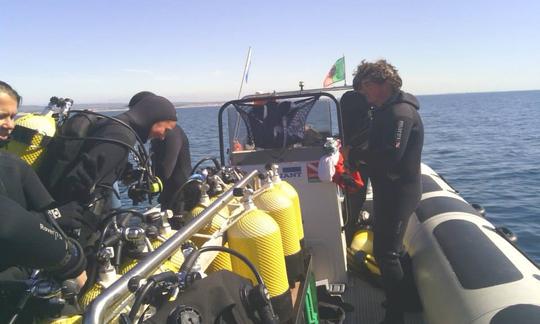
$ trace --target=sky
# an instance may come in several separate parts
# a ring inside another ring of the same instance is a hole
[[[9,83],[23,96],[25,104],[45,105],[51,96],[70,97],[80,103],[127,102],[132,95],[141,90],[149,90],[175,101],[217,101],[235,99],[238,95],[248,48],[253,47],[248,83],[243,86],[242,95],[256,92],[296,90],[301,79],[307,88],[320,88],[327,72],[339,57],[345,55],[347,84],[351,84],[354,69],[364,59],[371,61],[384,58],[396,66],[404,82],[403,89],[415,94],[525,90],[540,89],[540,1],[503,1],[465,0],[443,1],[386,0],[326,1],[282,0],[262,1],[207,0],[203,1],[119,0],[110,1],[0,0],[0,79]]]

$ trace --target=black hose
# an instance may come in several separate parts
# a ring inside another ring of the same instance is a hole
[[[203,183],[203,181],[199,179],[191,178],[184,183],[180,188],[176,190],[172,196],[174,202],[180,200],[180,195],[184,190],[187,186],[189,184],[195,182],[197,182],[202,185]],[[178,213],[181,212],[176,209],[177,205],[174,205],[173,208],[171,208],[176,215]]]
[[[153,289],[156,284],[156,282],[152,280],[150,280],[144,285],[136,295],[135,300],[130,311],[129,315],[129,319],[133,322],[135,319],[136,315],[142,304],[147,294]]]
[[[139,211],[135,209],[116,209],[107,214],[103,219],[101,223],[105,223],[105,221],[108,221],[110,217],[111,218],[118,215],[125,213],[127,214],[128,213],[134,214],[144,219],[144,214]]]
[[[199,166],[203,163],[210,160],[213,162],[216,169],[219,170],[221,169],[221,165],[217,159],[216,157],[205,157],[195,164],[195,165],[192,169],[190,174],[192,174],[193,175]]]
[[[228,253],[239,258],[242,261],[248,266],[255,276],[257,281],[259,285],[264,285],[263,279],[258,271],[251,261],[246,257],[238,252],[232,249],[226,247],[220,246],[206,246],[194,251],[187,257],[180,270],[186,272],[190,272],[200,254],[205,252],[212,251],[218,251]]]
[[[131,126],[117,118],[109,116],[99,113],[87,110],[70,110],[68,113],[68,117],[69,119],[69,114],[74,113],[79,113],[93,115],[108,119],[114,121],[119,124],[125,127],[132,132],[135,136],[137,141],[143,148],[143,152],[145,153],[146,157],[148,157],[148,154],[144,148],[144,143],[142,140]]]
[[[24,294],[20,301],[19,302],[16,307],[16,310],[14,314],[11,318],[9,322],[9,324],[15,324],[16,321],[20,313],[21,313],[32,294],[33,292],[33,288],[32,290],[24,292]]]
[[[123,249],[124,241],[122,240],[120,240],[116,246],[115,257],[113,261],[113,265],[117,268],[120,266]]]
[[[240,253],[232,249],[226,247],[220,246],[206,246],[192,252],[186,259],[181,267],[180,272],[189,273],[194,265],[196,260],[200,254],[205,252],[212,251],[218,251],[228,253],[238,258],[246,264],[254,274],[259,285],[260,292],[265,298],[266,296],[265,292],[266,290],[262,277],[253,264],[249,259]],[[274,312],[273,308],[268,299],[267,301],[268,303],[261,308],[263,309],[259,309],[259,313],[261,317],[262,323],[270,323],[274,324],[279,322],[278,318]]]
[[[141,165],[143,165],[151,180],[156,179],[150,166],[150,158],[143,141],[131,126],[119,119],[99,113],[87,110],[70,110],[67,114],[66,121],[71,113],[77,113],[89,115],[93,115],[101,117],[115,122],[123,126],[133,133],[139,145],[139,152],[133,147],[123,142],[109,139],[90,137],[74,138],[76,137],[57,136],[65,139],[70,139],[74,140],[76,139],[85,140],[94,140],[118,144],[122,145],[127,147],[129,151],[133,152],[135,156],[139,159]]]
[[[95,137],[88,136],[82,137],[75,137],[59,135],[56,135],[56,137],[61,139],[77,141],[77,140],[81,141],[88,140],[97,141],[107,143],[116,144],[122,146],[126,148],[134,154],[139,160],[144,161],[143,157],[141,156],[139,152],[135,150],[132,146],[122,141],[107,138]]]

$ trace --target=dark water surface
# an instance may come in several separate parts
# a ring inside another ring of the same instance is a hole
[[[425,126],[425,141],[423,155],[423,161],[445,177],[450,184],[468,201],[481,204],[486,210],[488,219],[495,224],[507,226],[518,235],[518,243],[536,262],[540,264],[540,163],[540,91],[524,91],[522,92],[508,92],[419,96],[421,107],[420,112]],[[193,164],[208,155],[219,156],[219,148],[217,122],[218,107],[178,108],[179,121],[189,137]]]

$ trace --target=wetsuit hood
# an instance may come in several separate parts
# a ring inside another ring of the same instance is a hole
[[[133,96],[130,100],[128,104],[128,107],[131,108],[143,99],[148,96],[155,96],[155,94],[149,91],[141,91]]]
[[[402,103],[407,103],[414,107],[417,111],[418,110],[420,109],[420,105],[416,97],[409,93],[403,92],[400,93],[402,94],[398,97],[401,99],[398,99],[397,103],[404,102]]]
[[[160,121],[167,121],[165,120],[177,121],[176,111],[173,104],[165,98],[160,96],[146,96],[130,108],[130,110],[118,116],[122,120],[126,119],[130,126],[135,130],[142,141],[146,142],[153,124]]]
[[[401,91],[399,91],[391,96],[381,107],[381,109],[385,109],[386,108],[397,104],[404,103],[408,104],[415,108],[417,110],[421,109],[418,101],[414,95]]]

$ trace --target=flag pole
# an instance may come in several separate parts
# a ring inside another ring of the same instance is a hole
[[[248,50],[248,52],[245,63],[244,70],[242,77],[240,88],[238,94],[238,98],[236,99],[240,99],[242,89],[249,63],[250,63],[251,51],[251,45]]]
[[[343,60],[344,64],[343,62],[344,68],[344,86],[347,86],[346,77],[346,71],[345,56],[343,52]]]
[[[246,77],[247,70],[249,67],[251,55],[251,45],[248,50],[248,52],[245,63],[244,69],[240,86],[237,99],[240,99],[241,94],[244,81]],[[233,141],[238,139],[238,135],[240,123],[240,114],[241,113],[237,112],[235,125],[234,128]],[[232,147],[233,143],[231,143],[231,149]]]

